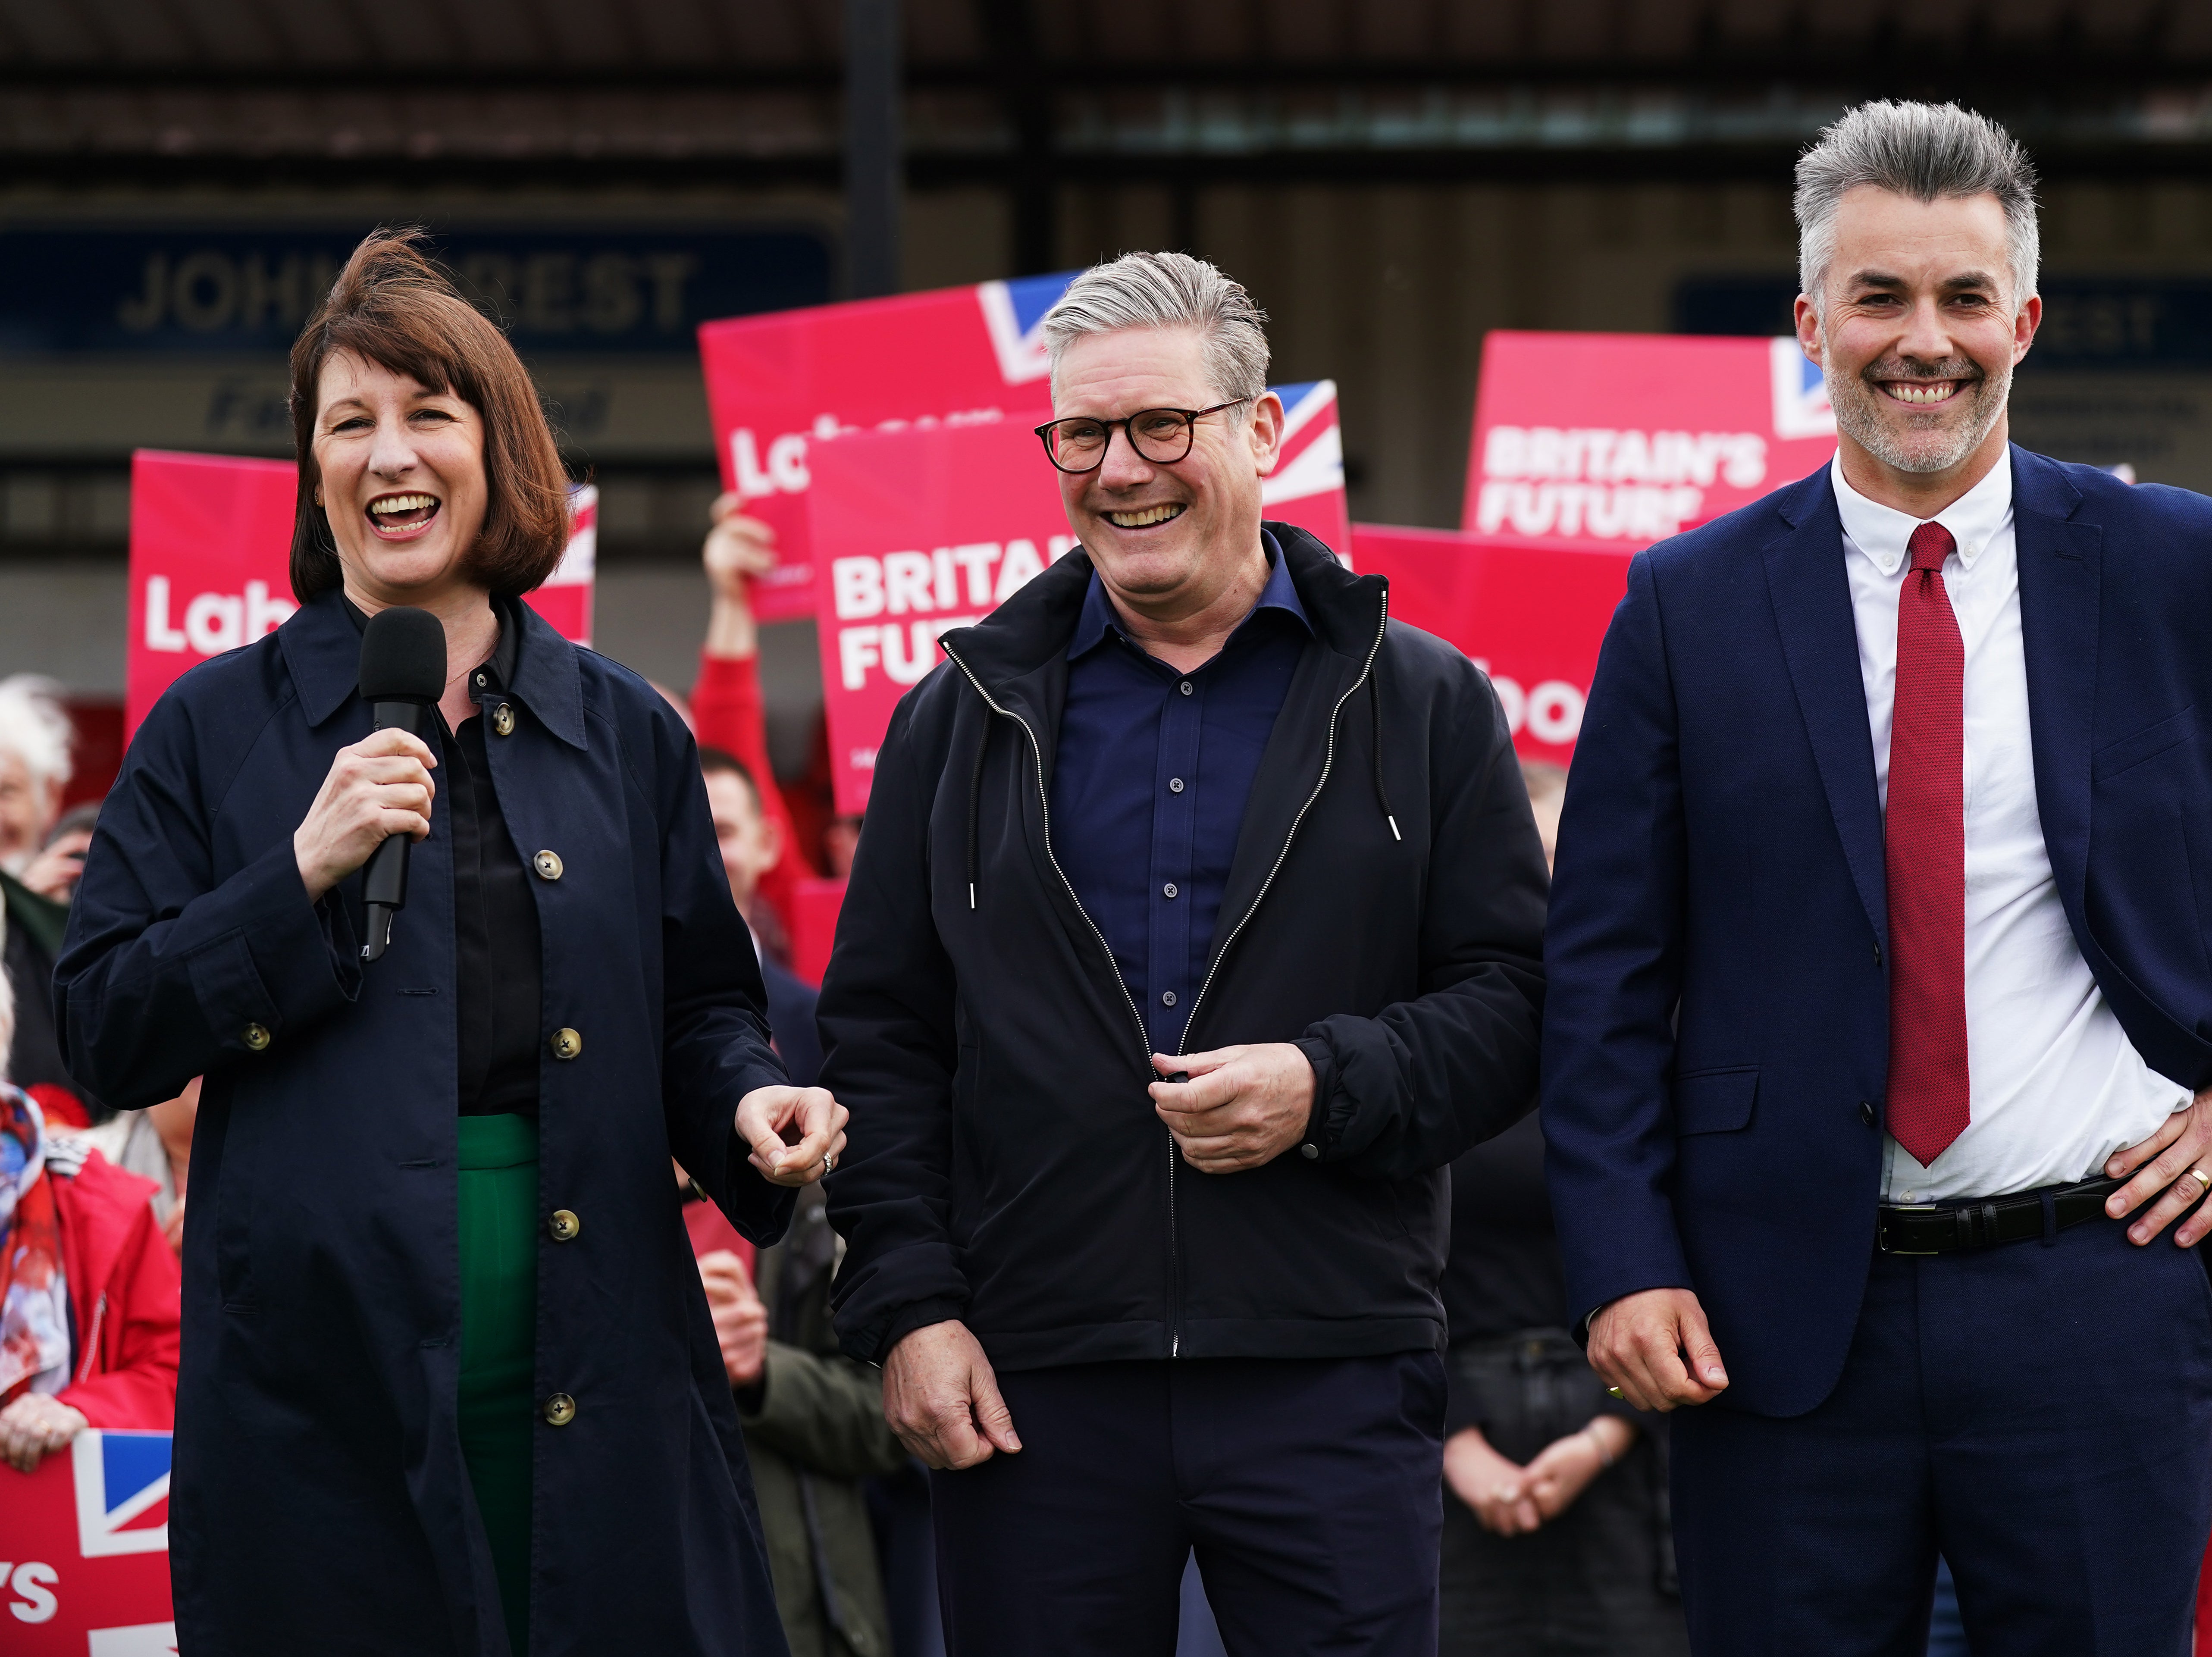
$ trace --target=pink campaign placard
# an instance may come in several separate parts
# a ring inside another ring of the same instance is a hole
[[[1551,547],[1631,551],[1735,509],[1817,469],[1835,450],[1833,419],[1820,372],[1803,356],[1795,339],[1497,331],[1486,339],[1461,528],[1487,537]]]
[[[808,512],[817,583],[815,598],[837,810],[848,815],[864,810],[877,752],[898,698],[941,660],[938,634],[977,621],[1078,543],[1068,529],[1056,474],[1032,429],[1005,421],[853,435],[815,450]],[[1288,414],[1284,446],[1261,493],[1267,518],[1304,527],[1343,556],[1351,534],[1345,502],[1335,387],[1327,380],[1277,388]]]
[[[141,450],[133,454],[126,677],[126,740],[171,683],[192,665],[265,635],[295,611],[289,569],[298,474],[293,464],[242,458]],[[526,598],[566,638],[590,645],[595,572],[597,490],[586,484],[571,491],[572,530],[562,562],[547,583]]]
[[[806,505],[832,442],[865,432],[991,425],[1032,426],[1049,416],[1048,367],[1038,323],[1065,291],[1073,272],[710,322],[699,328],[702,364],[725,488],[745,497],[747,511],[778,532],[778,562],[756,586],[756,610],[763,621],[792,620],[814,614],[813,537]]]
[[[0,1466],[0,1649],[13,1657],[175,1657],[176,1638],[172,1612],[167,1528],[171,1468],[171,1434],[93,1430],[82,1432],[66,1450],[46,1457],[29,1476]]]
[[[1567,764],[1579,732],[1594,668],[1606,628],[1625,591],[1631,551],[1579,551],[1504,543],[1452,531],[1358,525],[1352,530],[1355,566],[1389,579],[1392,616],[1455,644],[1490,675],[1522,756]]]

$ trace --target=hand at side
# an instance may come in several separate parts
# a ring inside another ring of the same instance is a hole
[[[960,1470],[977,1465],[998,1453],[1015,1454],[1022,1448],[988,1357],[964,1324],[956,1320],[925,1326],[906,1334],[893,1348],[882,1369],[884,1416],[902,1443],[930,1467]]]
[[[1621,1297],[1601,1308],[1591,1320],[1587,1355],[1593,1369],[1637,1409],[1666,1411],[1682,1405],[1701,1405],[1717,1396],[1729,1385],[1726,1372],[1697,1296],[1687,1289],[1668,1288],[1647,1290]]]

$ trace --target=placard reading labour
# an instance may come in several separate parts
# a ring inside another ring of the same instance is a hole
[[[298,476],[292,463],[140,450],[132,458],[125,734],[132,733],[169,685],[198,663],[260,639],[295,610],[289,577]],[[557,631],[578,644],[590,645],[595,572],[597,490],[584,485],[571,491],[572,533],[562,562],[545,585],[526,598]]]

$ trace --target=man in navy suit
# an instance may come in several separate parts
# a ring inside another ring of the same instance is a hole
[[[1924,1653],[1936,1557],[1948,1559],[1977,1657],[2180,1657],[2212,1506],[2212,1295],[2191,1248],[2212,1223],[2212,501],[2049,460],[2008,446],[2006,397],[2040,319],[2033,167],[2000,128],[1955,107],[1871,103],[1847,114],[1798,165],[1799,340],[1826,373],[1840,440],[1832,467],[1638,557],[1598,665],[1565,804],[1549,926],[1543,1108],[1561,1245],[1594,1368],[1632,1405],[1675,1409],[1675,1531],[1694,1647],[1700,1654]]]

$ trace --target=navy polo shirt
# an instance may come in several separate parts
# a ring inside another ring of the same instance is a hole
[[[1083,907],[1100,928],[1145,1023],[1153,1051],[1171,1055],[1180,1050],[1183,1029],[1202,985],[1244,810],[1262,754],[1311,628],[1274,537],[1261,531],[1271,574],[1256,604],[1216,656],[1192,673],[1180,674],[1128,638],[1095,571],[1067,653],[1070,667],[1051,790],[1054,850]]]

